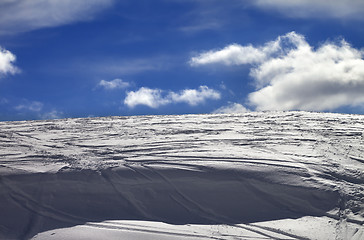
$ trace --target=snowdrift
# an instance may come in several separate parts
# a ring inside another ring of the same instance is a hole
[[[364,116],[321,113],[293,112],[262,112],[248,114],[115,117],[14,122],[0,122],[0,239],[97,239],[101,237],[132,239],[244,239],[248,238],[259,239],[364,239]]]

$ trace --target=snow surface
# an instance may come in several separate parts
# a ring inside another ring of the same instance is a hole
[[[114,117],[39,121],[0,122],[0,239],[215,239],[364,239],[364,116],[324,113],[292,112],[256,112],[244,114]]]

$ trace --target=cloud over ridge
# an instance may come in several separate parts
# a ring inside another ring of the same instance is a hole
[[[220,94],[218,91],[211,89],[206,86],[201,86],[197,89],[185,89],[179,92],[170,91],[167,93],[160,89],[152,89],[145,87],[141,87],[140,90],[127,92],[127,95],[123,103],[129,107],[129,108],[133,108],[138,105],[144,105],[153,108],[157,108],[163,105],[175,103],[180,103],[184,102],[191,106],[195,106],[204,102],[209,99],[216,100],[221,98]]]
[[[164,105],[170,103],[170,100],[162,96],[162,90],[158,89],[152,89],[144,87],[141,87],[140,89],[136,91],[132,91],[128,92],[126,97],[124,101],[124,104],[131,108],[133,108],[138,105],[145,105],[152,108],[157,108],[162,105]]]
[[[39,112],[43,109],[44,105],[42,102],[36,101],[32,101],[24,100],[23,103],[15,107],[16,110],[21,111],[21,110],[24,111]]]
[[[332,110],[345,106],[364,106],[364,52],[354,48],[344,40],[337,42],[326,42],[315,49],[305,40],[304,36],[291,31],[287,35],[280,36],[274,41],[266,43],[264,46],[256,47],[250,45],[242,46],[234,44],[234,48],[228,46],[221,50],[203,53],[191,59],[192,66],[216,63],[227,65],[234,65],[251,64],[250,75],[254,80],[256,91],[248,95],[248,102],[258,110],[313,110],[317,111]],[[252,55],[245,55],[241,49],[248,49]],[[231,49],[235,49],[233,55]],[[252,56],[255,52],[257,57]]]
[[[223,106],[213,111],[212,113],[221,114],[225,114],[242,113],[246,113],[251,111],[245,107],[241,104],[237,103],[230,103],[226,106]]]

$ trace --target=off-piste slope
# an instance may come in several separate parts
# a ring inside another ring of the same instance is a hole
[[[104,237],[119,239],[235,239],[364,239],[364,116],[323,113],[291,112],[258,112],[245,114],[114,117],[13,122],[0,122],[0,239],[88,239]]]

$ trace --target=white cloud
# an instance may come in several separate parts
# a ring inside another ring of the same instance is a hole
[[[230,103],[229,105],[221,107],[213,111],[213,113],[223,114],[238,113],[244,113],[249,112],[251,111],[242,105],[238,103]]]
[[[138,105],[144,105],[148,106],[152,108],[156,108],[162,105],[168,104],[171,101],[168,99],[163,97],[162,94],[162,90],[158,89],[152,89],[144,87],[143,87],[136,91],[132,91],[128,92],[124,102],[128,107],[132,108]]]
[[[355,106],[364,104],[364,67],[363,52],[353,48],[343,40],[340,44],[330,43],[325,43],[316,50],[311,47],[299,45],[282,56],[270,59],[260,65],[252,70],[251,75],[257,82],[259,88],[256,92],[249,94],[249,101],[260,110],[290,110],[294,109],[301,110],[332,110],[344,106]]]
[[[123,89],[129,87],[130,85],[131,84],[120,79],[115,79],[110,81],[102,80],[100,81],[98,85],[99,86],[107,90],[119,89]]]
[[[148,106],[152,108],[157,108],[160,106],[169,104],[174,103],[184,102],[192,106],[198,105],[198,104],[203,103],[208,99],[215,99],[215,100],[220,98],[220,93],[215,90],[210,89],[206,86],[200,86],[199,89],[187,89],[183,90],[178,93],[171,91],[167,93],[160,89],[152,89],[144,87],[141,88],[137,91],[132,91],[128,92],[124,102],[128,107],[132,108],[138,105],[144,105]]]
[[[297,44],[304,45],[304,40],[301,36],[296,34],[292,32],[287,34],[288,35],[278,37],[277,40],[269,42],[262,46],[256,47],[251,45],[243,46],[236,44],[232,44],[220,50],[215,50],[204,52],[195,57],[192,57],[189,63],[192,66],[196,66],[210,64],[238,65],[245,64],[255,64],[260,63],[265,61],[273,55],[284,51],[283,46],[288,44],[299,45]]]
[[[204,102],[208,99],[214,99],[216,100],[221,98],[220,93],[215,90],[211,89],[210,89],[206,86],[200,86],[198,90],[194,89],[186,89],[178,93],[171,92],[169,95],[173,102],[185,102],[190,105],[193,106],[197,105]]]
[[[193,66],[209,64],[217,63],[221,63],[227,65],[236,65],[250,63],[259,62],[263,60],[266,56],[263,52],[251,46],[241,46],[237,44],[232,44],[220,50],[215,50],[202,53],[198,56],[191,59],[190,64]]]
[[[37,0],[15,0],[13,1],[2,1],[0,4],[0,34],[5,34],[21,32],[47,27],[58,26],[74,22],[81,21],[90,20],[99,12],[112,5],[115,0]]]
[[[14,74],[19,71],[18,70],[13,64],[16,60],[16,56],[9,51],[0,47],[0,76],[6,74]]]
[[[31,101],[25,100],[24,103],[19,105],[14,108],[19,111],[21,111],[22,110],[36,112],[40,112],[43,108],[43,103],[36,101]]]
[[[270,11],[274,10],[280,13],[289,17],[296,18],[337,18],[342,19],[346,18],[353,19],[364,19],[364,1],[360,0],[296,0],[292,1],[288,0],[252,0],[252,4],[260,8]]]
[[[264,46],[270,45],[275,46],[273,51],[267,51],[262,47],[256,47],[258,57],[264,52],[265,58],[258,58],[262,61],[251,61],[252,57],[247,55],[248,60],[244,60],[245,54],[225,55],[218,62],[226,65],[237,64],[251,64],[250,76],[254,79],[257,90],[248,96],[249,103],[258,110],[332,110],[346,106],[364,106],[364,69],[363,50],[357,50],[343,40],[339,43],[326,42],[316,49],[310,46],[302,35],[292,32],[278,38],[274,41],[268,43]],[[211,56],[217,52],[210,52]],[[239,62],[235,61],[240,58]],[[211,63],[210,61],[203,64]]]

